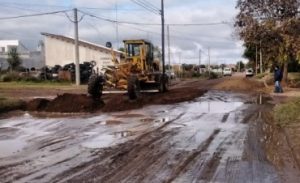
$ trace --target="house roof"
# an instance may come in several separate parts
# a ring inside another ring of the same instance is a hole
[[[82,40],[79,40],[78,43],[80,46],[89,47],[96,50],[105,51],[109,51],[110,53],[111,49],[101,45],[97,44]],[[71,43],[75,44],[75,40],[73,38],[61,35],[59,35],[48,33],[42,32],[41,35],[48,37],[49,37],[60,40],[67,42],[71,42]],[[114,52],[117,54],[121,54],[124,52],[119,51],[114,49]]]

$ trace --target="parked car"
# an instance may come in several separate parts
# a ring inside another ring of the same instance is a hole
[[[223,76],[232,76],[232,69],[230,68],[226,68],[228,67],[224,68],[223,72]]]
[[[171,71],[166,71],[166,76],[167,74],[170,79],[175,79],[176,77],[175,73]]]
[[[248,70],[247,68],[245,73],[246,77],[251,77],[255,74],[254,73],[252,68],[248,68]]]

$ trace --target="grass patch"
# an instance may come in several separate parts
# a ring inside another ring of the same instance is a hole
[[[282,127],[298,122],[300,118],[300,98],[296,98],[298,99],[291,101],[284,104],[281,104],[275,107],[274,110],[274,116],[276,124]]]
[[[5,97],[0,97],[0,113],[1,113],[13,110],[23,109],[25,105],[25,102],[21,100],[15,99],[3,98]]]

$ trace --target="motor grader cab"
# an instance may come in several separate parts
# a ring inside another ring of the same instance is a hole
[[[92,75],[89,81],[88,88],[88,93],[95,98],[100,98],[103,90],[110,91],[121,91],[119,90],[127,91],[130,100],[137,98],[141,92],[162,92],[168,89],[168,84],[169,80],[167,76],[163,76],[162,72],[160,70],[160,62],[154,60],[154,51],[152,43],[148,41],[142,40],[124,40],[124,46],[125,52],[123,58],[118,62],[115,58],[113,51],[112,52],[112,60],[114,64],[111,66],[104,68],[104,75]]]

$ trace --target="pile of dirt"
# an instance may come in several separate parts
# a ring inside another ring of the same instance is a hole
[[[143,94],[136,100],[133,101],[129,100],[127,95],[114,95],[109,98],[105,103],[104,107],[101,110],[104,112],[112,112],[142,108],[143,106],[157,104],[155,105],[172,104],[192,100],[203,95],[207,90],[200,89],[193,87],[186,87],[182,88],[175,88],[165,93],[161,93]]]
[[[34,99],[28,102],[27,101],[26,109],[29,111],[44,111],[49,103],[51,101],[46,99],[40,98],[36,98],[38,99]]]
[[[156,105],[171,104],[188,101],[192,100],[203,95],[207,90],[212,89],[251,93],[252,92],[264,91],[264,84],[254,80],[237,77],[233,77],[229,79],[224,78],[213,80],[196,80],[182,81],[181,84],[174,85],[167,93],[148,93],[142,94],[137,100],[131,101],[126,94],[109,94],[102,97],[103,102],[101,101],[95,101],[90,97],[84,94],[66,94],[60,95],[51,101],[44,99],[36,99],[28,103],[27,109],[31,111],[60,112],[64,113],[87,112],[94,112],[100,110],[104,112],[114,112],[127,110],[138,109],[148,105]]]
[[[65,94],[60,95],[51,101],[50,101],[46,99],[35,99],[27,103],[27,110],[30,111],[36,111],[55,112],[67,113],[80,112],[93,112],[100,109],[103,105],[103,103],[104,102],[92,100],[94,99],[84,94],[69,94],[65,93]]]

